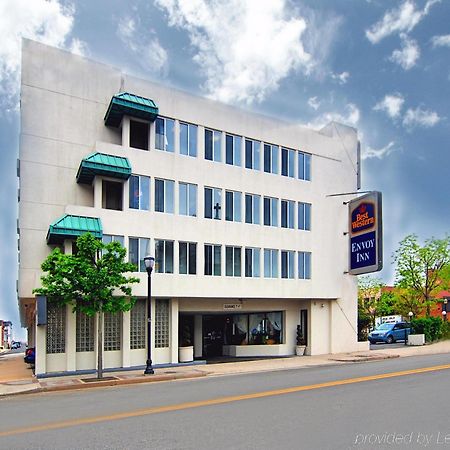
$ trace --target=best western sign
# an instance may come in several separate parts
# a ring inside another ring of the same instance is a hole
[[[349,268],[349,273],[355,275],[373,272],[381,270],[383,265],[382,256],[382,197],[381,192],[374,191],[349,202],[350,267]]]

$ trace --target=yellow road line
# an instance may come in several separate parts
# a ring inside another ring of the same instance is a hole
[[[141,409],[132,411],[114,414],[75,419],[21,428],[0,432],[0,437],[43,431],[88,424],[124,419],[161,413],[222,404],[240,401],[281,395],[324,388],[378,380],[450,369],[450,364],[435,366],[368,376],[338,380],[315,384],[260,392],[248,394],[224,397],[207,400],[197,401],[165,406]]]

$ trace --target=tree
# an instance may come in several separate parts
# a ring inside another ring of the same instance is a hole
[[[76,240],[77,253],[72,255],[63,253],[56,247],[41,265],[42,270],[48,274],[41,276],[42,287],[34,290],[34,293],[47,296],[49,302],[57,302],[60,306],[70,304],[73,312],[79,311],[89,316],[97,316],[98,330],[98,361],[97,374],[98,378],[102,378],[103,372],[103,347],[102,342],[103,316],[104,312],[116,313],[120,311],[127,311],[131,309],[135,301],[131,296],[131,284],[140,282],[136,277],[127,277],[125,273],[135,271],[135,266],[125,261],[126,250],[116,241],[105,244],[87,232]]]
[[[360,276],[358,279],[358,308],[361,314],[370,317],[370,321],[373,328],[375,325],[375,319],[378,315],[377,306],[384,284],[380,279],[369,276]]]
[[[431,305],[435,302],[436,294],[449,286],[450,278],[450,236],[443,239],[437,239],[433,238],[426,240],[423,246],[418,243],[418,239],[416,235],[408,235],[400,242],[398,250],[394,254],[394,260],[396,264],[396,287],[403,289],[406,294],[410,295],[412,299],[416,299],[419,304],[426,309],[427,318],[430,316]]]

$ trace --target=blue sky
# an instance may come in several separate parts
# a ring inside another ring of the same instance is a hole
[[[379,275],[387,282],[393,282],[392,252],[407,233],[417,233],[421,239],[444,236],[449,231],[450,213],[449,201],[450,133],[450,2],[446,0],[152,0],[82,0],[69,2],[62,0],[1,0],[0,5],[0,165],[1,177],[0,204],[1,210],[0,227],[3,237],[0,254],[0,317],[19,324],[16,299],[17,249],[16,235],[17,197],[16,163],[19,135],[20,40],[22,36],[56,46],[120,68],[126,72],[251,110],[317,128],[333,119],[355,127],[360,133],[363,155],[363,190],[382,190],[384,198],[384,234],[385,268]]]

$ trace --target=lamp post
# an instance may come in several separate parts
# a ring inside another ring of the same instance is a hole
[[[144,375],[154,374],[154,370],[152,366],[151,347],[151,276],[154,266],[155,258],[151,256],[147,256],[144,258],[144,262],[148,276],[148,291],[147,314],[147,356],[146,367],[144,371]]]
[[[446,298],[444,298],[443,303],[443,310],[442,312],[444,321],[448,320],[447,319],[447,307],[448,299]]]
[[[412,330],[411,325],[411,321],[414,313],[411,311],[408,312],[409,322],[409,333],[410,335]],[[406,331],[406,327],[405,329],[405,345],[407,345],[407,340]]]
[[[444,309],[442,312],[443,320],[446,321],[446,317],[447,313]]]

